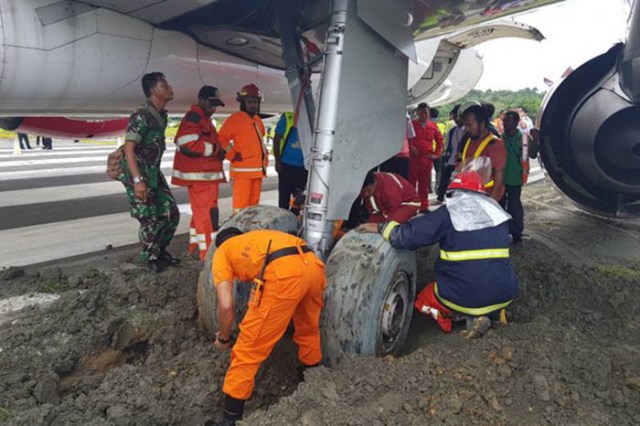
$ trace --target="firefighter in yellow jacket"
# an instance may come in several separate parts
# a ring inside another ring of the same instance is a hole
[[[189,249],[192,254],[199,248],[200,259],[204,260],[208,248],[212,240],[212,233],[218,230],[219,214],[218,206],[219,188],[219,183],[226,181],[222,164],[225,153],[220,144],[216,130],[211,121],[211,117],[218,106],[224,106],[217,88],[210,86],[203,86],[198,93],[198,101],[183,118],[174,141],[177,146],[172,173],[172,184],[188,187],[190,201],[192,212]]]
[[[237,99],[240,103],[240,111],[231,115],[224,122],[219,133],[220,140],[227,153],[226,157],[231,163],[230,172],[233,188],[233,196],[232,205],[235,212],[245,208],[259,204],[262,184],[262,180],[265,176],[268,163],[268,153],[264,143],[265,127],[259,115],[260,105],[262,94],[257,86],[250,84],[243,87],[237,95]]]

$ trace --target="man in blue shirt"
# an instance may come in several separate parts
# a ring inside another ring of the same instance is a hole
[[[280,118],[275,130],[275,134],[273,146],[273,151],[276,163],[275,167],[279,177],[278,187],[279,197],[279,207],[292,210],[295,214],[299,213],[299,207],[296,202],[293,207],[290,202],[292,197],[299,197],[304,191],[307,180],[307,171],[304,166],[304,159],[295,122],[294,112],[285,112]]]

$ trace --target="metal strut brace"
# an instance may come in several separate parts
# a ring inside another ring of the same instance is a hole
[[[329,186],[328,186],[331,169],[332,151],[335,140],[337,122],[338,96],[342,67],[344,32],[347,19],[347,12],[348,0],[333,0],[331,19],[325,43],[325,54],[319,102],[319,109],[316,124],[307,192],[303,229],[305,239],[314,252],[325,260],[328,255],[333,239],[333,223],[327,220]]]

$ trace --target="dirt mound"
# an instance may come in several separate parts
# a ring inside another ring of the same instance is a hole
[[[526,187],[526,242],[511,251],[521,285],[520,297],[511,309],[511,325],[490,331],[481,340],[467,341],[454,334],[442,334],[426,316],[415,315],[404,357],[383,359],[363,358],[344,360],[334,365],[307,370],[305,382],[297,385],[295,347],[285,338],[261,371],[254,397],[247,406],[246,424],[304,424],[423,424],[429,421],[447,424],[640,424],[640,366],[637,361],[640,349],[640,227],[636,222],[605,221],[576,212],[544,183]],[[217,351],[197,328],[195,295],[200,263],[184,255],[182,266],[154,276],[136,264],[135,248],[48,266],[13,269],[0,276],[0,406],[0,424],[25,425],[199,424],[222,415],[220,388],[230,355]],[[19,308],[37,299],[47,303]],[[173,246],[186,247],[186,239],[178,239]],[[422,264],[421,274],[429,275]]]

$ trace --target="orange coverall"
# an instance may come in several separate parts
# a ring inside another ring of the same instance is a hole
[[[205,259],[207,251],[212,241],[212,233],[218,230],[217,219],[219,215],[218,207],[219,183],[226,181],[219,153],[221,149],[216,130],[210,119],[198,105],[192,105],[190,111],[186,113],[181,122],[174,141],[177,146],[174,161],[172,176],[172,183],[179,186],[186,186],[189,192],[189,196],[192,212],[189,250],[192,254],[198,248],[201,261]]]
[[[262,180],[266,175],[266,171],[268,164],[268,153],[263,141],[265,130],[263,122],[257,114],[252,118],[247,112],[240,111],[229,116],[224,122],[218,134],[221,144],[227,152],[226,158],[231,162],[230,176],[233,180],[232,206],[235,211],[259,204]],[[241,159],[236,160],[236,153],[240,154]]]
[[[323,293],[326,283],[323,262],[312,252],[303,253],[301,248],[306,245],[302,239],[283,232],[268,230],[258,230],[233,237],[226,241],[215,251],[212,266],[214,284],[235,279],[249,283],[260,273],[265,261],[267,246],[271,240],[269,254],[283,248],[298,247],[298,253],[273,260],[267,265],[264,275],[265,283],[259,307],[250,305],[243,320],[239,326],[240,332],[232,351],[231,362],[223,383],[223,393],[237,399],[246,400],[251,396],[254,386],[255,376],[261,364],[269,355],[275,345],[283,335],[292,319],[295,327],[294,340],[298,347],[298,358],[305,365],[316,365],[321,359],[319,322],[323,301]]]

